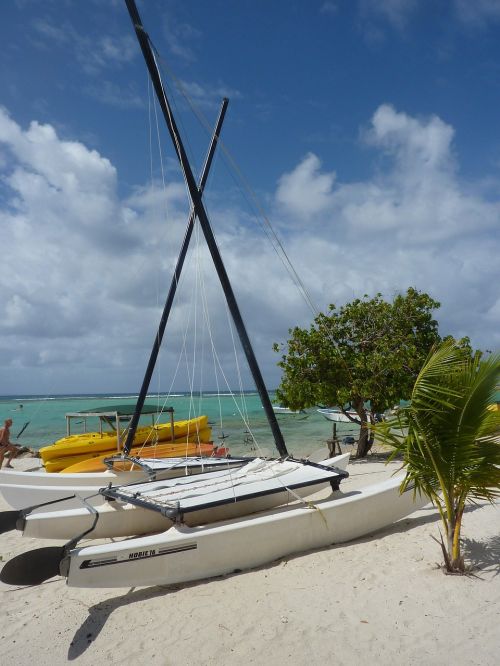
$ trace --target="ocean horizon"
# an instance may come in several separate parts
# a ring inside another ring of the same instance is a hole
[[[275,454],[274,440],[256,389],[235,393],[211,391],[195,392],[180,392],[169,394],[148,394],[147,401],[161,408],[170,407],[174,408],[174,418],[179,421],[206,413],[212,428],[212,440],[229,447],[233,454],[251,453],[253,449],[252,436],[259,446]],[[122,392],[96,393],[84,394],[16,394],[0,396],[0,419],[12,418],[11,440],[24,446],[37,450],[67,435],[66,414],[91,410],[113,402],[134,407],[139,394]],[[277,418],[289,451],[296,456],[305,456],[322,447],[327,448],[326,441],[332,437],[332,424],[317,412],[314,407],[301,414],[278,414]],[[359,430],[355,425],[339,423],[337,429],[338,436],[355,435]],[[143,423],[150,423],[147,417],[143,417]],[[270,392],[270,398],[274,399],[274,392]],[[73,423],[71,433],[75,432]]]

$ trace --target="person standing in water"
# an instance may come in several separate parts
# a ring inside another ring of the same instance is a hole
[[[9,468],[13,467],[11,463],[12,459],[16,457],[20,450],[19,446],[10,442],[10,428],[12,425],[12,419],[5,419],[3,428],[0,428],[0,467],[1,469],[6,453],[8,462],[5,467]]]

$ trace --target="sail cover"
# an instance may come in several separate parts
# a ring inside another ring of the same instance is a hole
[[[166,516],[173,517],[201,509],[296,489],[331,482],[336,489],[341,479],[348,476],[347,472],[307,461],[291,460],[268,460],[257,458],[237,469],[211,472],[200,477],[148,482],[102,489],[100,493],[109,499],[117,500],[159,512]]]

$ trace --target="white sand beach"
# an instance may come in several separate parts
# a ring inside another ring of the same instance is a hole
[[[445,576],[435,565],[441,561],[440,547],[431,537],[440,535],[437,511],[428,507],[374,535],[340,546],[335,546],[287,558],[258,569],[187,585],[134,589],[91,590],[68,588],[63,580],[57,577],[38,587],[20,588],[0,584],[2,615],[0,654],[2,664],[28,665],[93,664],[207,665],[286,664],[293,666],[324,664],[413,664],[496,665],[500,659],[500,504],[469,507],[464,518],[464,554],[476,564],[475,576]],[[373,455],[368,461],[349,465],[351,477],[342,484],[345,489],[381,480],[396,468],[388,468]],[[21,537],[19,531],[1,535],[0,554],[3,562],[31,548],[55,544]],[[17,468],[33,467],[34,459],[14,461]],[[0,509],[9,509],[1,499]]]

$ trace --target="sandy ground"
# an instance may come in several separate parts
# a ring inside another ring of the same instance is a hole
[[[439,523],[436,511],[428,507],[374,535],[341,546],[322,549],[278,561],[256,570],[187,585],[134,589],[90,590],[69,588],[61,578],[55,578],[38,587],[22,588],[0,585],[0,601],[2,610],[0,664],[54,666],[74,661],[79,664],[226,665],[264,664],[268,665],[363,664],[443,664],[487,666],[500,663],[500,504],[470,507],[464,518],[464,553],[476,566],[475,577],[446,576],[435,566],[441,559],[440,548],[430,536],[438,536]],[[351,478],[342,484],[351,488],[381,480],[391,471],[374,456],[368,462],[350,464]],[[17,531],[1,535],[0,556],[3,561],[32,548],[55,544],[21,537]],[[26,459],[15,461],[17,468],[33,467],[33,461]],[[9,508],[0,498],[0,510]]]

